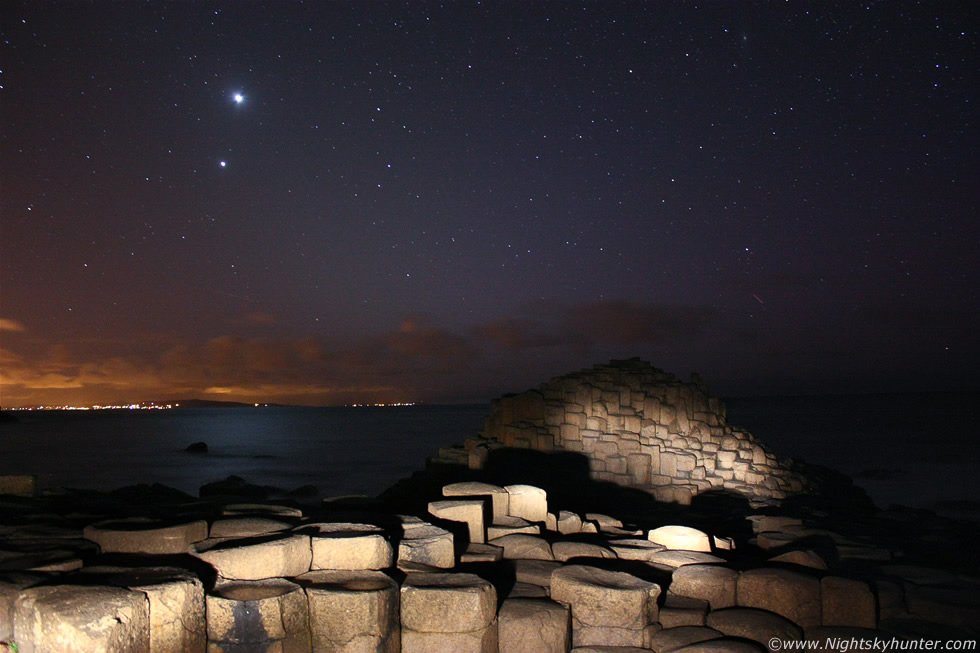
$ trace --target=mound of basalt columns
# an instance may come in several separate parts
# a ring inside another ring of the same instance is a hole
[[[429,514],[405,515],[377,509],[340,521],[336,504],[326,501],[322,509],[269,504],[210,504],[210,514],[201,514],[202,503],[168,508],[189,518],[168,523],[139,514],[109,515],[53,512],[43,498],[16,502],[16,510],[5,510],[0,540],[0,641],[16,644],[19,651],[458,651],[501,652],[589,650],[717,651],[763,651],[770,638],[975,638],[980,617],[980,578],[901,561],[901,551],[821,527],[806,517],[754,513],[744,521],[746,538],[682,523],[631,523],[613,513],[578,513],[550,503],[546,491],[530,484],[502,486],[477,481],[446,484],[428,501]],[[61,551],[77,563],[61,569],[26,549],[25,542],[37,550]],[[160,548],[143,545],[154,537],[162,537]]]
[[[779,458],[747,430],[728,424],[724,401],[710,395],[697,374],[688,383],[637,358],[615,361],[554,379],[524,393],[506,395],[494,400],[482,433],[468,439],[463,446],[442,448],[430,461],[435,465],[460,465],[476,470],[484,468],[492,452],[501,448],[580,453],[587,458],[590,478],[648,491],[660,501],[689,504],[696,495],[719,489],[740,493],[756,504],[771,503],[804,491],[809,481],[788,461]]]

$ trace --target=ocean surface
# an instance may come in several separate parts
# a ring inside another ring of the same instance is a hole
[[[460,442],[481,430],[488,411],[487,405],[461,406],[349,407],[328,408],[272,407],[201,408],[160,410],[12,412],[21,423],[0,424],[0,473],[35,473],[40,486],[108,490],[139,483],[161,483],[195,495],[201,485],[236,474],[249,482],[288,490],[315,484],[323,497],[356,494],[374,495],[425,466],[425,460],[442,446]],[[196,441],[208,444],[208,454],[189,454],[185,448]]]
[[[206,483],[237,475],[252,483],[275,486],[287,490],[314,484],[323,496],[376,494],[425,465],[425,459],[442,446],[456,444],[481,430],[488,405],[332,408],[271,407],[178,409],[163,411],[88,411],[14,412],[20,422],[0,424],[0,473],[35,473],[42,488],[63,487],[106,490],[139,483],[160,483],[194,494]],[[973,393],[836,397],[751,398],[727,399],[729,422],[749,429],[779,455],[797,457],[847,473],[882,507],[895,503],[919,507],[933,507],[940,502],[980,505],[980,439],[978,424],[980,397]],[[187,454],[185,447],[199,441],[207,442],[209,454]]]
[[[850,476],[858,486],[863,487],[880,508],[894,504],[937,509],[946,513],[973,519],[980,518],[980,393],[919,393],[843,396],[731,399],[726,400],[729,423],[746,427],[780,456],[790,456],[835,469]]]

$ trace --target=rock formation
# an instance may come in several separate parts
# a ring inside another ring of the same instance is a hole
[[[334,500],[307,507],[197,500],[169,505],[127,505],[91,493],[29,498],[0,495],[0,650],[85,652],[338,651],[520,653],[527,651],[766,651],[775,637],[788,651],[806,637],[815,650],[843,650],[836,642],[860,638],[879,651],[907,647],[907,639],[975,640],[980,619],[979,578],[909,562],[902,550],[884,549],[868,538],[827,530],[825,522],[767,513],[746,514],[750,527],[736,543],[726,532],[660,521],[652,512],[645,527],[610,514],[572,512],[553,502],[541,487],[468,481],[448,484],[432,495],[427,514],[397,514],[380,503],[354,517],[357,504]],[[146,513],[186,515],[166,524]],[[916,539],[902,535],[903,550]],[[921,541],[937,542],[934,532]],[[901,515],[882,515],[886,523]]]
[[[848,512],[831,514],[803,498],[796,505],[758,506],[803,488],[802,479],[743,431],[727,426],[723,405],[697,382],[684,383],[639,361],[630,359],[554,380],[537,390],[496,400],[483,436],[442,456],[481,463],[496,446],[571,451],[587,455],[593,477],[651,490],[655,495],[682,501],[717,486],[755,499],[724,523],[709,505],[665,506],[640,493],[648,509],[629,518],[614,501],[599,512],[580,512],[536,485],[533,474],[509,486],[471,480],[421,487],[426,508],[404,513],[391,498],[329,498],[318,504],[255,502],[256,488],[239,477],[201,487],[198,499],[170,489],[143,491],[37,493],[32,477],[0,476],[0,650],[129,653],[239,651],[338,651],[520,653],[527,651],[763,652],[780,648],[822,650],[911,648],[925,640],[968,649],[980,631],[980,579],[974,551],[980,526],[898,508],[848,518]]]
[[[756,504],[777,501],[804,490],[807,480],[745,430],[728,424],[724,402],[709,395],[706,387],[696,375],[687,383],[636,358],[616,361],[554,379],[533,390],[493,400],[483,433],[466,441],[464,448],[442,448],[436,462],[463,464],[473,469],[483,468],[490,451],[505,447],[537,450],[579,452],[588,458],[592,478],[648,491],[661,501],[689,504],[693,496],[715,489],[740,493]]]

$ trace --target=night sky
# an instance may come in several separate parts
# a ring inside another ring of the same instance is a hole
[[[4,406],[190,398],[328,405],[358,401],[483,401],[610,358],[639,356],[682,377],[697,370],[719,396],[979,389],[980,265],[977,2],[305,2],[29,2],[0,4],[0,402]]]

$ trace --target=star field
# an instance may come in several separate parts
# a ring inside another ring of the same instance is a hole
[[[978,310],[977,11],[971,3],[477,3],[12,3],[0,7],[0,176],[0,343],[3,405],[170,398],[190,396],[319,404],[353,401],[481,401],[611,357],[638,355],[679,375],[697,369],[719,394],[950,389],[976,383]]]

